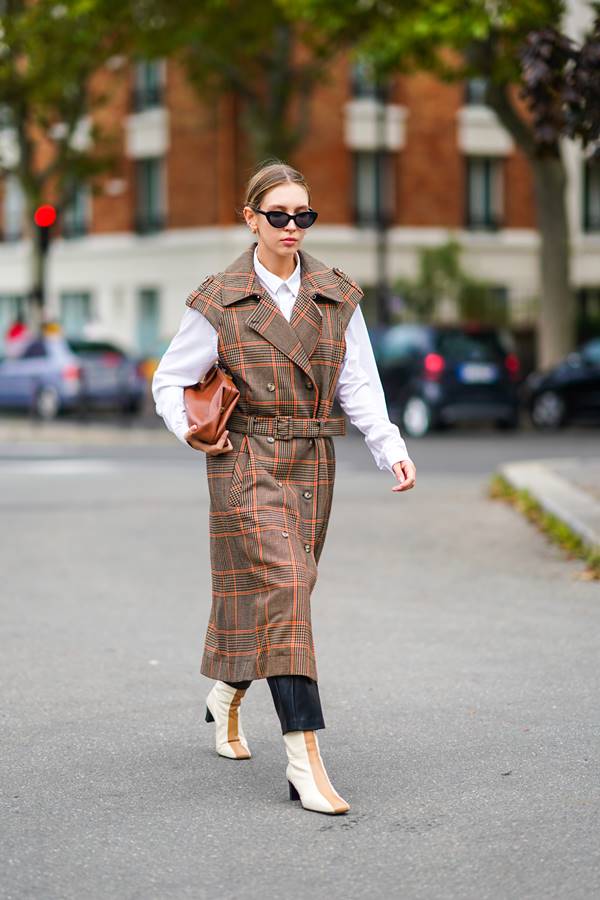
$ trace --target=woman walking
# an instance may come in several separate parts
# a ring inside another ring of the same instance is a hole
[[[351,278],[300,249],[306,230],[317,218],[304,177],[292,167],[277,161],[260,167],[248,182],[242,215],[256,240],[222,272],[207,277],[188,297],[180,326],[159,364],[151,384],[157,412],[180,441],[205,453],[210,501],[209,510],[212,601],[200,672],[216,681],[207,698],[206,721],[215,723],[216,753],[237,760],[252,756],[242,726],[240,704],[253,680],[266,677],[280,723],[288,761],[286,772],[291,799],[300,799],[304,808],[330,814],[345,813],[350,807],[332,787],[321,758],[316,731],[324,728],[311,623],[311,599],[329,520],[335,475],[334,435],[345,434],[345,418],[330,416],[334,399],[363,434],[378,467],[396,475],[395,493],[415,485],[415,468],[397,427],[390,420],[359,301],[364,293]],[[218,358],[232,376],[241,394],[223,436],[214,446],[202,443],[188,426],[182,388],[200,380]]]

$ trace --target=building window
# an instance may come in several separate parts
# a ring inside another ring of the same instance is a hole
[[[592,337],[600,336],[600,286],[585,286],[577,289],[576,293],[577,307],[577,341],[581,342]]]
[[[356,151],[353,155],[353,202],[354,220],[357,225],[390,225],[395,219],[395,189],[394,154],[388,152]]]
[[[158,353],[159,333],[160,300],[158,290],[148,288],[139,290],[138,299],[138,312],[137,337],[138,351],[143,356],[151,356]]]
[[[78,237],[86,234],[88,230],[89,190],[88,185],[79,185],[76,189],[69,204],[65,208],[62,215],[61,224],[61,232],[63,237],[67,238]]]
[[[379,100],[383,102],[388,102],[391,94],[391,85],[389,81],[377,80],[372,71],[371,67],[366,62],[356,62],[351,66],[350,79],[350,87],[352,96],[356,98],[371,98]]]
[[[136,63],[134,69],[133,111],[138,112],[162,105],[163,99],[162,71],[163,67],[162,61],[156,60],[144,60]]]
[[[23,232],[23,221],[25,206],[24,195],[20,184],[17,177],[12,174],[6,177],[4,183],[3,235],[4,240],[9,241],[15,241],[21,239]]]
[[[593,232],[600,231],[600,162],[595,162],[584,160],[583,183],[583,227],[586,232]]]
[[[483,105],[485,102],[484,98],[487,85],[487,79],[480,77],[475,77],[467,80],[465,87],[465,103],[468,105]]]
[[[91,293],[83,291],[81,292],[62,292],[60,296],[60,318],[63,331],[67,338],[85,338],[85,327],[91,318]]]
[[[466,227],[476,229],[497,229],[501,226],[503,211],[502,195],[503,191],[502,166],[502,159],[494,157],[482,157],[472,156],[466,158]]]
[[[161,230],[164,226],[165,217],[164,212],[164,199],[165,193],[163,183],[164,169],[162,157],[138,159],[135,163],[136,171],[136,214],[135,227],[137,232],[142,234]]]

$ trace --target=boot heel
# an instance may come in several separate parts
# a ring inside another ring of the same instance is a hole
[[[208,722],[214,722],[214,718],[207,705],[206,710],[205,721]]]
[[[288,781],[289,789],[289,796],[290,800],[299,800],[300,798],[299,794],[292,782]]]

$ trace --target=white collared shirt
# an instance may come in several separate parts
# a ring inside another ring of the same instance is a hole
[[[301,284],[301,268],[299,256],[296,252],[296,267],[287,280],[283,280],[265,267],[258,258],[257,246],[254,251],[254,267],[259,279],[262,284],[276,301],[287,321],[291,320],[292,309]]]
[[[357,305],[346,328],[346,351],[335,394],[336,399],[352,425],[360,430],[379,469],[392,471],[393,463],[409,458],[405,442],[397,426],[389,420],[385,397],[361,307]],[[157,414],[163,418],[168,429],[193,451],[184,436],[189,429],[183,397],[183,387],[197,383],[217,360],[217,332],[203,314],[190,307],[185,307],[179,328],[161,359],[152,379],[152,391]],[[254,255],[254,267],[260,282],[273,298],[289,323],[293,306],[300,287],[301,279],[300,258],[296,253],[296,269],[285,281],[267,269],[259,260],[255,246]]]

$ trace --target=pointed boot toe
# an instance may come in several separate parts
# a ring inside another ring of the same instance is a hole
[[[327,774],[320,753],[316,731],[296,731],[284,733],[283,737],[288,757],[288,765],[286,769],[290,799],[300,801],[303,808],[328,814],[342,814],[349,810],[350,806],[334,789]]]

